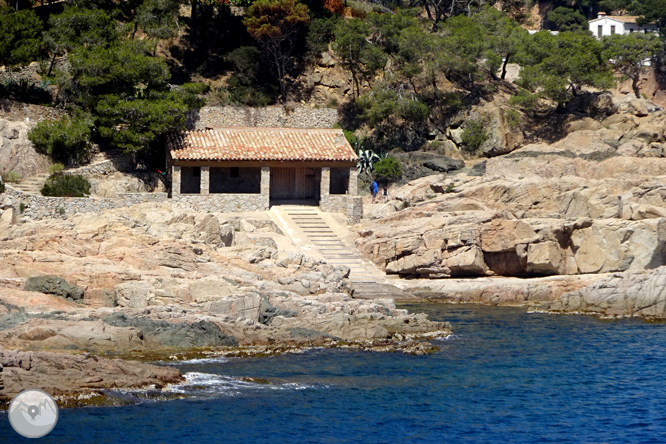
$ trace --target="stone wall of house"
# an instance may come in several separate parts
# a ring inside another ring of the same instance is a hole
[[[338,123],[339,117],[336,109],[303,107],[273,106],[260,108],[229,106],[212,106],[192,111],[188,115],[187,125],[189,129],[202,130],[207,128],[230,127],[269,127],[300,128],[332,128]]]
[[[348,201],[349,205],[347,211],[347,215],[349,223],[354,224],[359,222],[363,216],[363,206],[362,197],[358,196],[354,196]]]
[[[68,215],[79,213],[94,213],[109,209],[127,207],[138,204],[152,202],[166,202],[168,193],[127,193],[121,194],[114,198],[96,198],[86,197],[82,198],[60,197],[50,197],[34,195],[25,193],[8,185],[5,192],[12,200],[15,211],[19,212],[22,217],[28,217],[34,220],[40,220],[46,218],[61,218],[66,219]]]
[[[346,214],[349,206],[350,196],[345,194],[346,195],[333,195],[329,194],[324,197],[320,198],[320,202],[319,205],[321,210],[325,212],[341,213]]]
[[[172,194],[172,201],[183,203],[192,208],[198,211],[207,212],[231,212],[254,211],[267,211],[269,208],[269,196],[261,194],[211,194],[207,195],[195,194]]]

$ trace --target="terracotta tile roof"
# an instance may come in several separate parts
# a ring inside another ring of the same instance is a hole
[[[274,160],[287,161],[356,161],[358,157],[340,129],[306,129],[284,128],[219,128],[200,131],[189,131],[170,135],[166,141],[173,160],[213,160],[236,161]]]

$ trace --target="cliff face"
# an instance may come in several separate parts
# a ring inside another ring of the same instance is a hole
[[[462,173],[455,176],[432,176],[415,181],[393,194],[405,209],[394,211],[401,206],[388,204],[371,212],[379,217],[360,229],[356,245],[367,257],[390,273],[404,277],[437,278],[493,276],[532,277],[555,275],[584,275],[651,270],[666,265],[666,135],[665,131],[666,115],[663,111],[648,112],[644,100],[619,105],[620,113],[612,115],[601,122],[589,122],[557,143],[528,145],[505,155],[488,159],[485,163],[485,174],[479,177]]]

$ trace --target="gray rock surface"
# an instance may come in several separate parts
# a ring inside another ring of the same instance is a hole
[[[666,319],[666,267],[663,266],[650,271],[618,273],[602,278],[591,284],[582,288],[565,293],[557,300],[553,301],[546,306],[548,311],[559,313],[573,313],[592,314],[607,317],[636,317]]]
[[[132,327],[138,329],[143,337],[149,337],[166,347],[186,348],[197,347],[224,346],[238,346],[238,341],[233,337],[223,334],[213,322],[203,321],[189,324],[183,323],[172,323],[143,318],[127,316],[123,313],[114,313],[102,319],[105,323],[115,327]]]
[[[27,279],[25,286],[25,291],[35,291],[48,294],[53,294],[74,301],[79,301],[83,299],[84,293],[83,289],[74,285],[69,284],[65,279],[57,276],[45,275],[47,276],[33,276]]]

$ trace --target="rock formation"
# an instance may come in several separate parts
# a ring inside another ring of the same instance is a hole
[[[45,155],[36,152],[34,146],[27,136],[28,133],[32,128],[36,122],[19,122],[2,119],[0,119],[0,173],[6,173],[13,171],[24,177],[45,172],[51,163],[50,159]]]
[[[121,379],[97,380],[95,364],[66,353],[112,354],[126,358],[164,359],[176,353],[214,352],[240,355],[245,350],[266,353],[286,347],[347,346],[423,353],[429,346],[415,345],[412,339],[449,334],[450,326],[397,308],[392,300],[354,300],[350,295],[349,268],[327,264],[304,255],[279,230],[270,219],[242,219],[237,215],[203,214],[165,203],[146,204],[94,214],[77,214],[65,220],[53,219],[0,226],[0,344],[8,350],[44,350],[64,352],[61,359],[31,351],[34,365],[70,365],[77,369],[73,375],[91,383],[82,387],[83,392],[111,386],[125,387],[158,384],[179,378],[177,374],[152,371],[149,365],[110,361],[99,364],[100,372],[129,373]],[[0,399],[8,399],[24,386],[18,380],[37,381],[18,367],[15,379],[5,377]],[[62,395],[78,396],[81,391],[63,382]],[[45,386],[70,377],[63,372],[53,376]],[[37,375],[48,371],[49,366],[37,370]]]
[[[485,174],[476,177],[465,170],[458,174],[431,176],[415,180],[393,194],[405,209],[367,212],[376,219],[358,229],[357,245],[364,255],[390,274],[413,278],[449,278],[496,277],[589,276],[583,280],[574,279],[577,293],[572,293],[552,310],[571,311],[582,305],[592,307],[599,302],[589,296],[595,290],[579,290],[578,283],[591,284],[610,272],[634,280],[637,273],[655,269],[657,274],[666,263],[666,144],[666,113],[646,100],[621,99],[614,104],[620,112],[587,124],[556,143],[527,145],[508,154],[484,161]],[[501,282],[508,285],[506,302],[529,299],[528,285],[517,285],[501,279],[491,279],[494,283],[480,286],[471,281],[469,291],[459,291],[459,300],[490,302],[492,290],[501,293]],[[660,317],[645,306],[646,300],[639,298],[636,306],[627,305],[610,313],[615,315],[621,312]],[[454,300],[448,283],[420,286],[441,290],[442,298]],[[572,289],[553,278],[541,284],[562,287],[554,293],[558,296]],[[412,291],[421,284],[404,284]],[[461,286],[452,283],[455,293]]]

